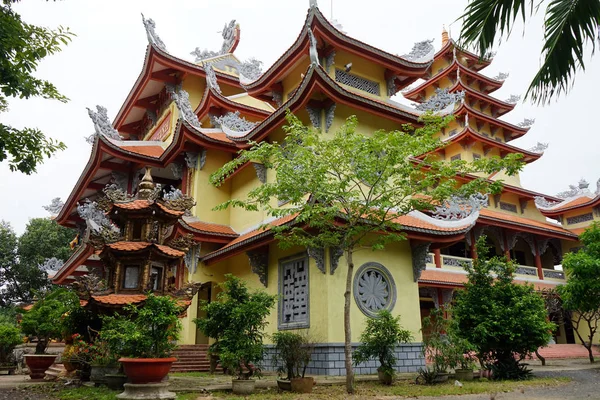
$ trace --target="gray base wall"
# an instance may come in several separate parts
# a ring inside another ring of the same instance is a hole
[[[345,366],[344,343],[321,343],[315,345],[311,360],[306,369],[306,374],[317,375],[346,376]],[[395,370],[401,373],[418,372],[419,368],[425,368],[425,361],[422,354],[422,343],[411,343],[409,344],[403,344],[397,347],[395,352],[397,360]],[[373,360],[354,367],[354,373],[358,375],[363,374],[376,374],[379,365],[378,361]],[[273,345],[265,345],[265,355],[262,365],[263,370],[268,371],[276,371],[277,368],[273,364],[272,360],[275,350]],[[352,343],[353,351],[358,347],[359,343]]]

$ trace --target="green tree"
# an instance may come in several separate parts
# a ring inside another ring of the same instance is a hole
[[[67,260],[71,253],[69,242],[74,238],[74,231],[59,225],[54,221],[47,218],[35,218],[30,220],[22,236],[18,238],[10,226],[5,222],[0,223],[0,306],[2,307],[19,302],[32,302],[36,291],[45,290],[50,287],[47,271],[42,268],[46,260],[56,259],[58,265]]]
[[[530,84],[525,97],[530,97],[533,102],[540,104],[547,103],[554,97],[567,92],[573,86],[575,72],[585,69],[585,47],[591,44],[593,55],[600,26],[600,0],[551,0],[545,8],[544,37],[541,66]],[[460,38],[461,46],[473,46],[478,50],[482,57],[489,53],[497,41],[510,36],[515,20],[519,17],[525,22],[542,7],[542,3],[537,3],[532,0],[470,0],[462,17],[463,22]]]
[[[3,0],[0,5],[0,113],[8,110],[8,97],[27,99],[31,97],[41,97],[47,99],[55,99],[65,103],[68,99],[61,95],[52,83],[33,76],[39,62],[47,56],[59,52],[62,45],[67,45],[73,36],[69,30],[61,27],[54,30],[25,23],[21,18],[11,7],[11,1]],[[46,137],[39,129],[33,128],[18,129],[11,126],[0,123],[0,162],[7,159],[10,171],[20,171],[26,174],[30,174],[36,171],[36,167],[43,162],[43,158],[52,156],[55,152],[67,148],[63,143]]]
[[[502,257],[489,257],[489,249],[485,243],[485,235],[477,240],[477,257],[471,266],[465,266],[468,272],[468,280],[464,290],[458,291],[455,303],[451,311],[457,337],[464,339],[474,346],[482,364],[494,369],[496,378],[521,378],[527,375],[520,363],[525,357],[536,351],[539,347],[547,344],[556,325],[548,321],[544,300],[531,284],[518,284],[513,281],[516,265]]]
[[[519,155],[509,155],[502,159],[498,157],[477,160],[471,163],[462,160],[446,161],[433,156],[426,156],[423,163],[416,162],[413,156],[430,153],[444,145],[434,135],[452,119],[427,115],[422,118],[422,126],[416,129],[407,125],[396,131],[389,132],[379,131],[367,136],[357,130],[357,119],[353,115],[334,135],[325,135],[304,126],[298,118],[288,113],[283,146],[276,142],[261,142],[246,150],[211,176],[211,182],[217,186],[238,167],[249,161],[261,163],[275,174],[275,179],[252,189],[246,199],[231,199],[216,208],[239,207],[249,210],[264,209],[269,216],[280,218],[295,216],[294,225],[285,224],[271,227],[282,248],[298,245],[308,248],[340,247],[345,256],[347,273],[344,300],[345,361],[348,393],[354,392],[350,322],[351,291],[354,266],[353,256],[355,251],[362,248],[382,249],[388,243],[405,239],[397,218],[414,210],[432,210],[432,203],[440,204],[452,196],[468,196],[477,192],[500,191],[501,182],[488,183],[485,179],[475,179],[461,186],[456,175],[481,171],[489,173],[503,169],[511,176],[522,167]],[[276,207],[277,200],[288,202],[285,208]],[[416,196],[427,192],[427,197]]]
[[[591,363],[595,362],[592,350],[593,340],[598,328],[600,320],[600,223],[594,223],[580,235],[580,240],[584,247],[577,252],[566,254],[562,264],[567,273],[568,278],[565,284],[557,288],[562,300],[562,306],[570,314],[573,327],[579,339],[589,352],[589,359]]]

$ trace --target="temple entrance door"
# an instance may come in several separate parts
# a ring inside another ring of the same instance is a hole
[[[212,287],[211,282],[209,282],[203,285],[202,285],[198,293],[198,301],[197,318],[200,319],[206,317],[206,312],[201,309],[201,302],[202,300],[210,302],[211,298]],[[196,331],[196,344],[209,344],[209,338],[204,335],[198,328]]]

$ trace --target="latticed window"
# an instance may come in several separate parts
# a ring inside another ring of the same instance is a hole
[[[379,83],[344,71],[345,70],[335,69],[335,80],[340,83],[375,95],[380,96],[380,87]]]
[[[592,221],[594,218],[592,213],[586,213],[588,214],[584,214],[572,217],[568,217],[567,220],[567,224],[575,224],[583,222]]]
[[[309,327],[309,303],[308,268],[308,259],[305,254],[300,256],[291,258],[280,261],[279,276],[279,288],[280,292],[279,313],[279,329],[289,329]]]

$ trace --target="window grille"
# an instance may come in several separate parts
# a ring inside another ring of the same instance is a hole
[[[517,213],[517,206],[514,204],[504,202],[500,202],[500,209],[511,212],[516,213]]]
[[[279,329],[284,329],[305,328],[309,327],[309,298],[308,275],[308,258],[304,256],[300,258],[296,258],[280,262],[280,286],[279,284],[280,296]]]
[[[594,218],[592,213],[586,213],[588,214],[584,214],[572,217],[567,218],[567,224],[575,224],[583,222],[592,221]]]
[[[457,154],[453,156],[449,159],[452,161],[459,160],[461,160],[461,154]]]
[[[335,72],[335,80],[340,83],[349,86],[366,92],[375,95],[380,96],[380,84],[376,82],[370,80],[350,73],[345,72],[344,70],[336,69]]]

